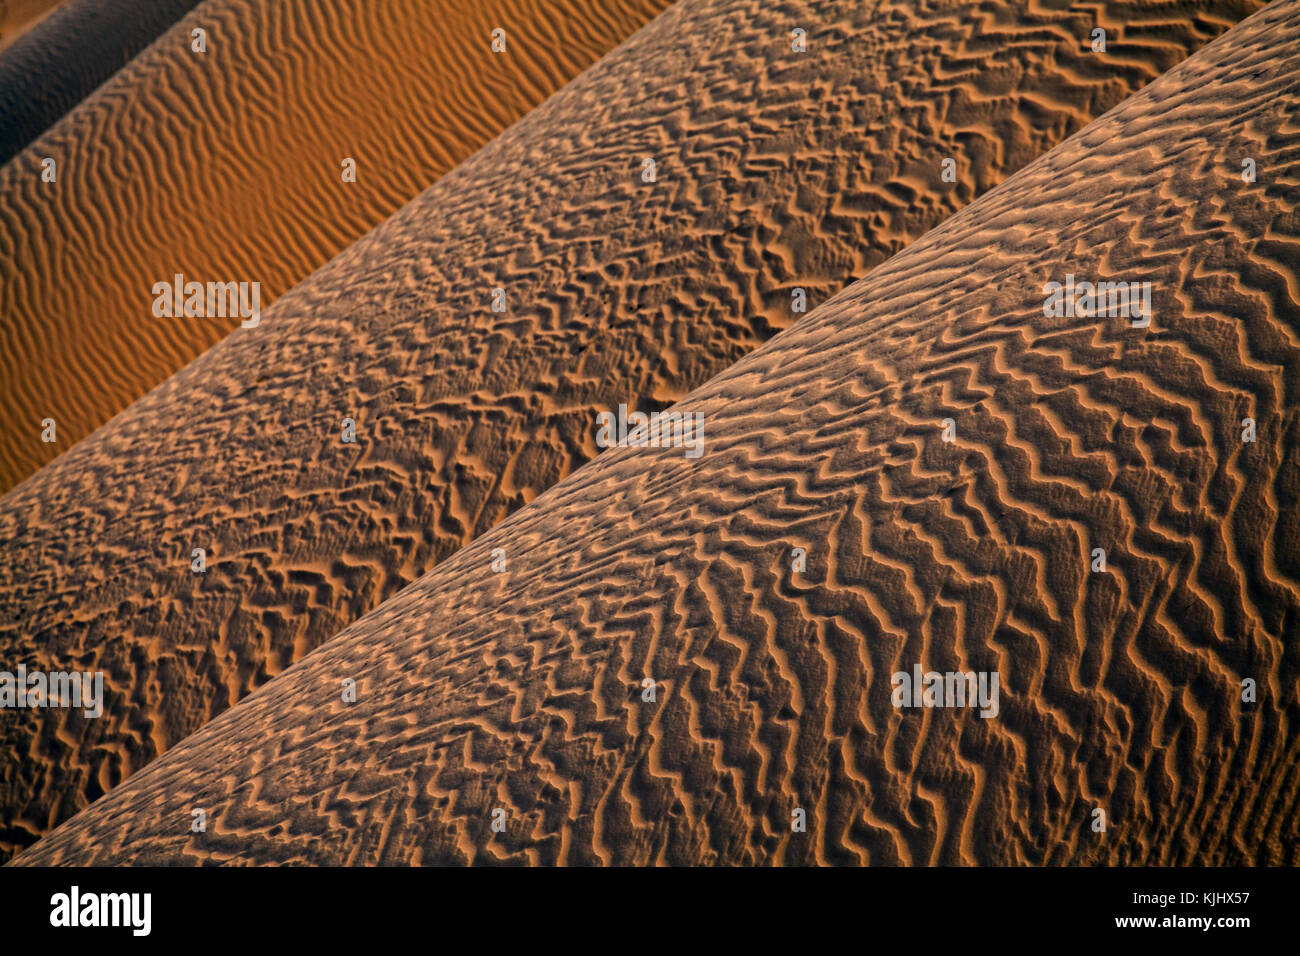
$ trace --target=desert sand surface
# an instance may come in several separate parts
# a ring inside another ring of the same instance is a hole
[[[0,392],[0,492],[9,489],[239,326],[227,313],[178,319],[154,315],[154,284],[179,274],[196,282],[259,282],[262,308],[512,124],[669,4],[664,0],[211,0],[200,5],[0,171]],[[24,104],[34,88],[45,89],[44,68],[18,72],[11,90]],[[492,52],[492,30],[506,29],[505,52]],[[194,28],[206,30],[206,53],[192,51]],[[42,442],[42,421],[56,421],[56,442]],[[57,180],[42,181],[44,158],[55,159]],[[356,161],[355,182],[344,182],[343,160]]]
[[[196,5],[195,0],[0,0],[0,163],[7,162],[84,99]]]
[[[1297,524],[1300,228],[1294,200],[1300,184],[1300,1],[1263,10],[674,406],[704,416],[705,453],[693,462],[678,448],[611,449],[162,757],[19,857],[22,863],[1290,863],[1298,862],[1297,643],[1300,549]],[[894,707],[890,674],[913,667],[1000,672],[1000,713]],[[1043,287],[1068,275],[1153,283],[1149,328],[1122,316],[1048,316]],[[1257,161],[1258,182],[1242,182],[1242,158]],[[806,571],[791,570],[791,548],[807,549]],[[1242,703],[1243,679],[1258,681],[1258,701]],[[1106,570],[1090,571],[1091,548],[1107,551]],[[191,832],[192,810],[206,811],[206,832]],[[1242,442],[1244,417],[1257,422],[1257,441]],[[343,680],[356,680],[356,702],[341,700]],[[491,570],[495,548],[509,555],[505,572]],[[797,809],[806,811],[807,832],[791,832]],[[1088,826],[1096,808],[1106,811],[1105,831]],[[656,702],[643,700],[645,678],[657,683]]]
[[[61,0],[0,0],[0,52],[10,46],[21,36],[29,31],[44,19],[60,5]]]
[[[803,288],[812,308],[1176,62],[1238,10],[1231,6],[1106,7],[1099,18],[1126,38],[1103,57],[1086,45],[1098,11],[1020,13],[1020,5],[926,7],[774,4],[749,0],[686,0],[271,306],[258,326],[232,335],[0,501],[0,658],[47,670],[104,670],[107,712],[94,721],[68,710],[23,711],[1,726],[0,804],[7,847],[25,846],[595,456],[594,415],[623,403],[647,410],[669,406],[794,321],[793,290]],[[790,51],[791,23],[808,32],[808,52]],[[941,181],[941,161],[955,158],[956,183]],[[356,422],[356,444],[342,442],[344,420]],[[192,571],[193,549],[205,549],[206,571]],[[642,180],[645,158],[656,159],[656,182]],[[503,291],[507,312],[492,312],[495,288]]]

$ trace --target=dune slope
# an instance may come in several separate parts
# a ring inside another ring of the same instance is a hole
[[[0,163],[7,162],[114,74],[197,4],[195,0],[21,0],[7,4],[0,2]]]
[[[21,862],[498,862],[1156,863],[1297,862],[1298,726],[1300,331],[1300,124],[1300,1],[1265,9],[675,406],[704,416],[706,452],[694,462],[677,449],[616,448],[589,464],[38,843]],[[1000,712],[894,707],[890,674],[913,667],[1000,672]],[[1120,316],[1051,317],[1043,286],[1067,275],[1153,283],[1150,327]],[[190,832],[191,809],[206,810],[207,832]],[[807,570],[791,570],[791,547],[807,549]],[[1241,159],[1257,161],[1258,182],[1242,182]],[[1242,702],[1242,679],[1257,681],[1258,700]],[[1091,548],[1107,551],[1106,570],[1091,570]],[[492,571],[492,549],[508,553],[506,571]],[[794,810],[806,811],[807,832],[791,832]],[[1242,441],[1244,417],[1258,423],[1255,442]],[[341,699],[342,680],[356,680],[356,702]]]
[[[0,54],[20,37],[29,32],[52,13],[54,9],[60,6],[61,0],[0,0]]]
[[[23,711],[0,727],[0,810],[9,847],[24,846],[596,455],[594,415],[624,402],[649,410],[677,400],[791,322],[794,289],[815,305],[1177,59],[1226,16],[1225,7],[1117,6],[1099,14],[1121,39],[1103,57],[1085,43],[1098,12],[1018,14],[1019,5],[803,5],[734,0],[692,0],[676,5],[566,89],[276,303],[256,329],[240,330],[0,501],[0,658],[47,670],[104,670],[107,712],[95,721],[65,710]],[[792,23],[807,31],[808,52],[790,51]],[[942,160],[955,157],[956,183],[942,181]],[[205,572],[192,572],[194,549],[205,550]],[[343,443],[345,420],[355,422],[356,443]],[[643,180],[644,160],[655,159],[655,182]],[[506,311],[491,310],[499,288]]]
[[[154,315],[154,283],[179,275],[198,282],[259,282],[262,308],[537,105],[669,4],[660,0],[207,0],[0,171],[0,491],[8,490],[240,325],[225,312],[180,319]],[[35,63],[7,86],[0,67],[0,88],[23,94],[54,87]],[[192,30],[206,29],[206,53],[193,52]],[[491,51],[491,32],[506,29],[505,52]],[[57,442],[42,441],[42,421],[55,420]],[[42,161],[55,160],[55,182],[42,180]],[[344,159],[355,160],[355,182],[344,182]]]

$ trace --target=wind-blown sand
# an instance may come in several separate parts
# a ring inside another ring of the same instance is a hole
[[[7,162],[108,79],[197,4],[195,0],[7,0],[0,0],[0,163]]]
[[[240,330],[0,502],[0,658],[50,670],[103,668],[110,691],[106,714],[95,721],[59,711],[24,711],[3,725],[0,774],[5,840],[20,847],[107,790],[595,455],[595,414],[625,401],[647,410],[677,400],[791,322],[791,290],[805,287],[811,306],[915,239],[975,195],[1174,62],[1227,14],[1189,16],[1181,5],[1139,16],[1128,6],[1102,12],[1102,22],[1130,24],[1106,57],[1086,48],[1094,14],[957,13],[906,19],[907,6],[844,10],[730,0],[691,0],[671,9],[623,47],[278,302],[255,330]],[[789,53],[789,26],[808,29],[809,53]],[[941,182],[940,160],[956,157],[958,182]],[[207,572],[191,573],[192,548],[207,549]],[[340,443],[343,419],[357,422],[357,445]],[[505,288],[509,312],[491,312],[492,289]],[[657,157],[657,182],[641,181],[644,157]]]
[[[264,307],[498,134],[667,6],[667,0],[208,0],[184,18],[99,90],[0,171],[0,470],[0,491],[7,491],[239,326],[239,317],[160,318],[153,315],[153,284],[179,273],[195,281],[259,281]],[[499,25],[507,30],[506,52],[491,52],[491,31]],[[207,29],[207,53],[191,52],[191,30]],[[57,161],[57,183],[41,181],[41,160]],[[22,76],[18,91],[44,85],[40,70]],[[357,182],[342,182],[344,158],[357,160]],[[44,419],[57,422],[57,443],[41,441]]]
[[[1295,863],[1300,860],[1296,627],[1300,616],[1298,498],[1300,189],[1300,2],[1283,2],[1255,16],[675,406],[705,415],[707,452],[694,462],[677,450],[619,448],[601,456],[24,853],[21,863],[489,863]],[[1004,680],[998,717],[984,720],[965,710],[900,711],[891,705],[890,674],[916,663],[938,670],[997,670]],[[1069,274],[1154,283],[1152,326],[1136,330],[1126,318],[1045,318],[1043,284]],[[1101,546],[1110,556],[1105,572],[1090,573],[1089,550]],[[790,548],[808,549],[807,572],[791,572]],[[1259,182],[1242,183],[1241,158],[1258,161]],[[1242,703],[1241,680],[1258,680],[1258,703]],[[191,809],[207,811],[207,832],[191,833]],[[1241,419],[1258,422],[1258,441],[1242,443]],[[657,702],[642,702],[644,677],[658,680]],[[494,547],[510,555],[504,574],[490,569]],[[357,680],[356,703],[341,701],[342,679]],[[807,811],[807,833],[790,832],[795,808]],[[941,440],[942,419],[954,419],[956,441]],[[1090,827],[1096,807],[1107,812],[1105,832]]]

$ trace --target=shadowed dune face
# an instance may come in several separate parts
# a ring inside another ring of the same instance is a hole
[[[1021,14],[1001,5],[874,6],[690,0],[670,9],[624,46],[277,302],[257,329],[240,330],[0,501],[0,658],[50,670],[103,669],[108,699],[99,720],[54,710],[21,712],[2,726],[0,801],[8,845],[22,847],[595,456],[595,414],[625,402],[649,410],[677,400],[791,322],[792,290],[803,287],[813,305],[892,255],[973,197],[1169,66],[1227,20],[1235,5],[1107,7],[1100,18],[1125,36],[1104,59],[1086,45],[1097,11]],[[790,53],[791,23],[808,31],[808,53]],[[191,573],[192,549],[207,549],[207,572]],[[957,182],[942,182],[940,161],[956,158]],[[357,444],[341,443],[343,419],[356,421]],[[656,182],[642,181],[643,159],[656,159]],[[495,288],[505,292],[507,312],[490,310]]]
[[[9,490],[239,325],[229,317],[158,318],[152,314],[153,284],[177,274],[202,282],[259,281],[263,307],[509,125],[666,5],[670,0],[328,0],[208,0],[0,173],[0,387],[8,400],[0,410],[0,491]],[[594,111],[628,133],[647,132],[663,117],[662,94],[707,91],[713,99],[678,112],[705,124],[699,129],[660,126],[661,148],[685,132],[727,160],[747,157],[757,168],[738,172],[749,182],[765,167],[781,173],[788,150],[812,150],[812,143],[781,136],[816,138],[819,131],[776,111],[778,90],[786,113],[812,108],[830,127],[900,119],[910,126],[863,128],[862,191],[846,207],[829,207],[813,182],[785,213],[770,209],[769,230],[804,215],[800,202],[819,202],[832,217],[824,228],[878,233],[864,264],[844,254],[816,266],[827,290],[878,261],[1126,95],[1259,6],[1258,0],[1085,4],[1073,11],[1027,11],[1000,2],[861,4],[849,18],[831,17],[824,4],[766,3],[761,34],[722,33],[748,45],[730,51],[708,36],[677,37],[708,66],[696,80],[651,69]],[[31,56],[0,58],[0,107],[16,96],[4,127],[17,131],[50,47],[69,50],[54,70],[68,84],[88,68],[96,41],[117,56],[126,43],[123,6],[115,0],[79,0],[61,12]],[[759,96],[776,126],[759,129],[772,152],[762,156],[707,123],[736,109],[741,96]],[[644,85],[661,94],[647,119],[617,115]],[[802,63],[789,63],[790,25],[798,23],[813,42]],[[936,191],[938,151],[959,163],[958,182]],[[1108,53],[1093,54],[1086,39],[1098,23],[1110,31]],[[762,82],[748,89],[723,86],[716,70],[735,61],[738,82]],[[180,13],[154,4],[149,35]],[[507,26],[507,53],[490,52],[489,31]],[[209,31],[207,53],[191,52],[191,30]],[[46,157],[60,165],[57,185],[40,180]],[[342,159],[358,160],[357,182],[342,183]],[[58,442],[41,441],[44,419],[57,422]],[[22,144],[57,118],[44,110]],[[83,82],[60,113],[90,91]],[[789,249],[771,251],[791,269]],[[804,154],[815,174],[825,162]],[[540,175],[554,167],[538,155]],[[852,53],[850,36],[867,45]],[[59,92],[42,85],[41,100]]]
[[[73,819],[19,858],[26,863],[199,862],[431,863],[446,862],[1297,863],[1299,586],[1298,491],[1300,191],[1300,2],[1266,9],[688,397],[677,410],[704,414],[707,451],[693,462],[676,449],[617,448],[601,456]],[[916,664],[1001,673],[1000,713],[894,707],[890,675]],[[1152,282],[1152,321],[1046,315],[1044,285],[1070,274]],[[207,832],[190,833],[191,809],[207,810]],[[807,571],[790,570],[793,546],[807,548]],[[1241,680],[1258,681],[1258,702],[1242,703]],[[1257,160],[1259,181],[1243,183],[1242,158]],[[1091,571],[1090,548],[1107,550],[1107,570]],[[790,832],[794,809],[807,811],[807,833]],[[492,548],[508,552],[508,570],[492,572]],[[1242,442],[1242,418],[1257,421],[1257,441]],[[659,682],[656,703],[642,701],[644,678]],[[340,700],[345,677],[357,681],[356,703]],[[1104,833],[1089,826],[1098,807],[1108,815]]]
[[[194,0],[0,0],[0,164],[8,161],[85,98],[197,4]]]
[[[241,320],[224,314],[176,319],[155,316],[153,285],[177,275],[200,282],[259,282],[262,308],[497,135],[664,8],[670,0],[288,0],[211,0],[202,4],[68,116],[0,170],[0,387],[0,491],[8,490],[229,333]],[[57,423],[57,442],[43,443],[41,422],[50,417]],[[506,52],[492,53],[491,32],[506,28]],[[191,31],[206,29],[206,53],[193,53]],[[56,182],[42,181],[43,159],[55,159]],[[344,182],[343,160],[356,160],[356,182]],[[45,71],[22,78],[31,87]]]

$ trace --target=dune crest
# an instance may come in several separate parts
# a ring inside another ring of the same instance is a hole
[[[240,325],[226,316],[202,315],[181,323],[152,313],[152,285],[180,273],[202,282],[258,282],[267,305],[520,118],[666,6],[670,0],[208,0],[184,17],[96,92],[0,170],[0,390],[0,492],[8,490],[153,388]],[[505,52],[492,52],[492,30],[508,26]],[[41,441],[44,419],[57,422],[56,443]],[[55,161],[56,182],[42,180],[46,159]],[[206,30],[203,53],[193,52],[195,29]]]
[[[1300,177],[1300,2],[1286,0],[1258,13],[678,404],[707,418],[709,449],[694,463],[669,449],[613,448],[40,841],[19,863],[60,863],[1289,863],[1299,861],[1295,625],[1300,618],[1300,535],[1297,531],[1300,222],[1293,204]],[[916,661],[936,670],[1001,673],[1001,710],[994,720],[963,710],[906,711],[891,702],[890,675]],[[1048,316],[1042,288],[1066,274],[1151,280],[1156,289],[1148,328],[1120,315]],[[207,832],[188,832],[190,807],[208,811]],[[807,548],[806,571],[791,570],[794,546]],[[1257,161],[1258,181],[1243,182],[1242,158]],[[509,569],[492,571],[493,548],[509,553]],[[342,679],[356,680],[356,702],[341,700]],[[1089,565],[1094,546],[1109,555],[1104,571]],[[1242,417],[1256,422],[1255,441],[1243,440]],[[1245,678],[1258,682],[1257,700],[1244,701]]]
[[[105,715],[94,722],[46,710],[0,725],[0,833],[12,849],[32,841],[595,456],[597,415],[625,405],[649,413],[675,402],[800,316],[791,310],[801,289],[810,310],[1181,58],[1227,21],[1236,4],[1120,4],[1063,12],[941,4],[918,15],[916,4],[773,4],[756,0],[690,0],[677,4],[503,135],[265,310],[256,330],[239,330],[0,501],[0,658],[54,671],[94,667],[106,671]],[[1086,42],[1099,17],[1117,34],[1107,55],[1094,54]],[[807,53],[791,51],[793,23],[806,32]],[[206,571],[192,572],[194,549],[206,551]],[[943,159],[955,159],[956,181],[943,180]]]
[[[198,3],[194,0],[0,0],[0,164],[8,161],[73,108]]]
[[[33,28],[52,12],[60,4],[61,0],[0,0],[0,52],[2,52],[21,36]]]

